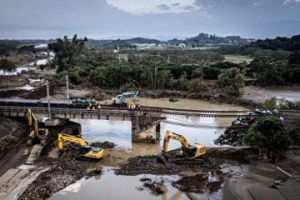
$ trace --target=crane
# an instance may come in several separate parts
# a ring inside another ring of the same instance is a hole
[[[86,158],[90,159],[97,160],[102,158],[104,154],[104,150],[101,148],[96,148],[89,146],[87,142],[84,140],[75,136],[69,135],[63,133],[59,133],[58,136],[58,147],[60,152],[62,152],[64,149],[64,141],[67,141],[78,144],[80,145],[79,156],[79,158]]]

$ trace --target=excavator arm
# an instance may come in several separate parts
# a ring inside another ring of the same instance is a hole
[[[77,138],[77,137],[65,134],[59,133],[58,136],[58,146],[60,150],[63,150],[64,141],[68,141],[79,144],[82,146],[86,146],[89,144],[86,141],[80,138]]]
[[[29,107],[28,110],[28,123],[30,127],[31,125],[32,129],[33,127],[34,133],[36,135],[32,136],[33,133],[30,134],[31,137],[34,137],[38,135],[39,128],[38,123],[38,121],[35,115]]]
[[[189,148],[190,145],[188,143],[185,138],[181,135],[175,133],[171,133],[174,135],[170,135],[170,132],[168,131],[166,131],[164,139],[162,154],[165,155],[168,149],[169,143],[169,141],[170,139],[179,141],[182,145],[185,148]]]
[[[139,95],[139,91],[128,91],[130,92],[125,92],[121,95],[120,99],[124,101],[126,96],[129,96],[134,95],[133,100],[137,99],[138,95]]]

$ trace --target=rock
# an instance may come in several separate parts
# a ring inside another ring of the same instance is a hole
[[[198,174],[194,176],[189,176],[183,177],[177,181],[172,183],[172,185],[182,191],[187,192],[192,192],[199,193],[204,192],[205,186],[208,180],[208,174],[206,173],[201,173],[203,174]]]
[[[147,181],[151,182],[151,179],[149,178],[141,178],[140,181],[143,182],[149,182]]]

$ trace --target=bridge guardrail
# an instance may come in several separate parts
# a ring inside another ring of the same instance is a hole
[[[91,110],[76,108],[57,108],[53,107],[52,109],[51,107],[51,113],[56,114],[65,114],[63,113],[72,114],[92,114],[111,115],[138,115],[139,113],[138,111],[118,110]],[[27,112],[28,108],[29,107],[19,106],[0,106],[0,110],[7,112],[11,111],[22,112]],[[46,107],[30,107],[31,110],[38,113],[48,113],[48,108]]]

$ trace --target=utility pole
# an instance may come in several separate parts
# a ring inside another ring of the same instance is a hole
[[[46,81],[47,93],[48,107],[49,119],[52,120],[51,110],[50,105],[50,91],[49,93],[50,90],[49,85],[49,81],[48,80]]]
[[[66,96],[69,101],[70,96],[69,98],[69,79],[67,74],[66,76],[66,88],[67,86],[66,90],[67,88],[66,92]]]

